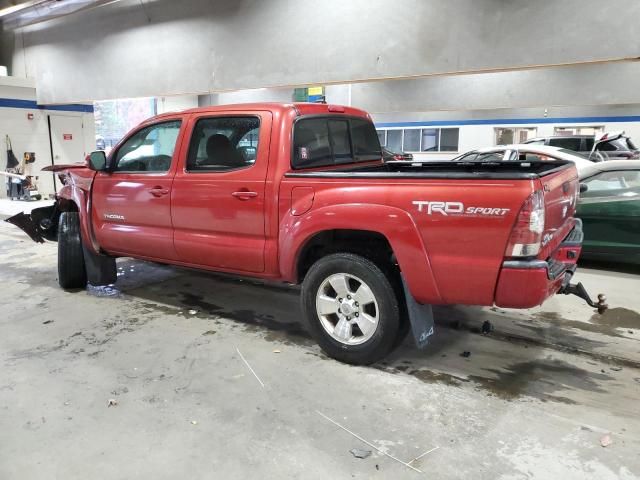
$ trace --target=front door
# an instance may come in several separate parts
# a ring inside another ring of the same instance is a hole
[[[92,197],[94,234],[100,246],[108,252],[142,257],[175,260],[177,256],[173,243],[173,228],[171,220],[171,194],[178,156],[181,121],[177,119],[169,119],[140,129],[133,134],[110,155],[111,171],[98,173],[94,180]]]
[[[224,270],[255,272],[264,272],[265,226],[265,189],[269,152],[269,144],[272,118],[270,112],[237,113],[218,116],[203,114],[192,117],[188,131],[192,132],[185,165],[176,173],[172,197],[172,216],[174,228],[174,242],[180,260],[192,264]]]

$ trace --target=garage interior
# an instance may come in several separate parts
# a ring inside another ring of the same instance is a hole
[[[640,171],[640,31],[640,4],[633,0],[599,1],[401,0],[295,1],[287,0],[0,0],[0,168],[4,183],[0,191],[0,221],[53,204],[70,186],[55,169],[68,164],[92,165],[94,151],[105,151],[109,163],[139,124],[156,115],[224,110],[230,105],[324,104],[368,111],[380,144],[395,156],[408,154],[421,171],[455,165],[466,152],[529,159],[574,157],[581,187],[575,215],[584,223],[584,245],[571,282],[581,282],[595,303],[602,293],[609,308],[601,312],[577,296],[557,293],[533,308],[433,303],[433,331],[426,346],[417,347],[404,304],[399,305],[408,333],[390,353],[370,364],[350,365],[330,357],[308,326],[300,297],[305,284],[258,275],[231,275],[230,268],[199,270],[194,263],[116,255],[117,283],[60,289],[60,242],[35,243],[14,224],[0,222],[0,299],[4,312],[0,319],[0,479],[101,478],[323,478],[640,479]],[[452,272],[462,269],[448,298],[473,297],[477,271],[489,260],[464,225],[465,217],[454,217],[466,258],[450,254]],[[617,198],[597,196],[599,185],[611,179],[622,182]],[[472,186],[442,196],[413,198],[422,201],[455,201]],[[229,212],[219,222],[238,216],[242,228],[256,227],[246,212]],[[274,219],[278,237],[293,236],[294,224]],[[298,181],[303,189],[323,180],[294,177],[282,181]],[[372,207],[366,181],[360,178],[364,207]],[[337,252],[321,242],[341,242],[316,236],[318,251]],[[489,197],[500,188],[479,174]],[[399,298],[411,298],[410,288],[399,283]],[[88,208],[101,208],[97,189]],[[269,242],[259,244],[269,266]],[[276,264],[289,254],[284,248],[274,254]],[[248,143],[260,162],[260,143]],[[288,165],[294,146],[281,152]],[[392,180],[386,200],[394,202]],[[127,224],[118,227],[127,243]],[[443,209],[440,224],[451,219]]]

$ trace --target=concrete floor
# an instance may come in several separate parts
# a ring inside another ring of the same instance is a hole
[[[351,367],[326,358],[302,328],[296,290],[122,259],[116,295],[110,298],[83,291],[63,292],[56,285],[56,244],[36,245],[11,225],[0,223],[0,304],[5,312],[0,317],[0,479],[229,478],[290,478],[587,479],[640,479],[640,297],[640,279],[632,269],[624,274],[583,269],[578,276],[593,291],[605,291],[616,310],[604,318],[592,317],[592,310],[572,297],[556,298],[532,312],[455,307],[437,309],[438,326],[433,345],[420,352],[407,341],[384,362],[370,367]],[[373,449],[332,422],[337,423],[404,463],[438,447],[410,464],[422,474],[377,451],[365,459],[353,458],[350,449]],[[496,329],[489,337],[477,333],[483,319],[492,319]],[[614,442],[604,449],[599,442],[608,433]]]

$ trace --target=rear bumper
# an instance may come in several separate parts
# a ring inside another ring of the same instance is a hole
[[[545,300],[559,291],[562,287],[567,285],[576,269],[576,264],[580,255],[583,238],[582,222],[577,218],[575,225],[569,234],[550,257],[546,260],[508,260],[503,262],[496,290],[495,299],[495,304],[500,307],[511,308],[530,308],[542,304]]]

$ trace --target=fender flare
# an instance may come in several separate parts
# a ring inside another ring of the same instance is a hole
[[[96,254],[100,254],[100,246],[96,241],[93,232],[91,221],[91,202],[90,198],[85,191],[73,185],[66,185],[57,193],[57,198],[72,202],[77,207],[80,218],[80,227],[83,245],[91,252]]]
[[[300,216],[293,216],[289,210],[280,223],[279,255],[279,269],[285,281],[297,283],[297,267],[300,255],[305,245],[316,235],[324,231],[337,230],[357,230],[373,232],[383,235],[390,244],[411,293],[419,303],[443,303],[431,267],[429,257],[418,229],[411,216],[404,210],[386,205],[353,203],[327,206],[311,210]],[[373,224],[370,219],[378,219]]]

